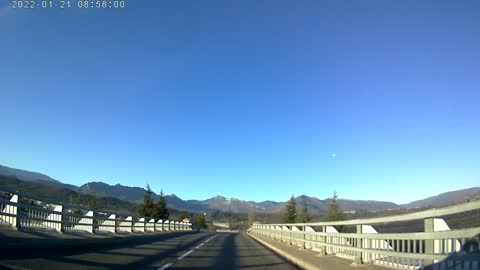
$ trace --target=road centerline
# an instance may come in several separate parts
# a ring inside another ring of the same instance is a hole
[[[157,269],[158,270],[163,270],[167,269],[173,265],[178,261],[182,260],[183,259],[192,253],[197,249],[201,247],[205,244],[219,235],[218,233],[210,237],[209,238],[198,245],[196,247],[192,248],[179,257],[174,261],[170,263],[168,263]]]

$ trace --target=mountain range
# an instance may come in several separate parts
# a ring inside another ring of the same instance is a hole
[[[92,195],[102,198],[111,198],[136,204],[142,203],[146,189],[139,187],[132,187],[124,186],[119,184],[111,185],[101,182],[89,182],[79,187],[69,184],[65,184],[46,175],[34,172],[6,167],[0,165],[0,176],[4,176],[15,177],[19,180],[63,188],[87,195]],[[226,198],[222,196],[217,196],[204,200],[183,200],[174,194],[165,196],[168,207],[172,209],[194,212],[213,212],[215,211],[237,213],[248,213],[254,209],[258,213],[267,213],[276,214],[281,213],[286,202],[265,201],[261,202],[246,201],[233,198]],[[358,200],[338,199],[339,204],[344,211],[364,210],[371,211],[382,211],[390,209],[435,207],[459,203],[480,198],[480,187],[473,188],[448,192],[402,205],[398,205],[392,202],[367,200]],[[298,205],[301,201],[305,200],[309,209],[312,214],[322,214],[326,212],[331,199],[322,199],[303,195],[296,197]],[[153,193],[154,200],[158,198],[158,194]]]
[[[203,200],[183,200],[174,194],[170,195],[165,195],[168,206],[175,209],[199,212],[206,212],[217,211],[237,213],[247,213],[255,209],[255,212],[262,213],[281,213],[285,202],[264,201],[260,202],[246,201],[233,198],[228,198],[218,195],[209,199]],[[102,182],[90,182],[79,187],[79,191],[84,193],[102,197],[108,197],[113,196],[120,199],[137,203],[141,203],[146,190],[144,188],[123,186],[119,184],[113,185],[109,185]],[[391,202],[373,201],[338,199],[340,205],[345,211],[362,210],[376,211],[399,208],[399,206]],[[306,200],[309,210],[313,213],[325,213],[330,202],[330,199],[321,200],[315,197],[303,196],[296,197],[297,203]],[[153,193],[153,198],[157,199],[159,194]]]

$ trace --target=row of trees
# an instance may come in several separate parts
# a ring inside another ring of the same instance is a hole
[[[160,193],[158,201],[155,203],[152,197],[153,193],[149,185],[147,185],[147,189],[144,196],[144,202],[138,206],[138,214],[143,217],[164,219],[165,220],[169,218],[169,212],[167,208],[166,202],[163,190]],[[308,209],[308,205],[305,197],[302,198],[300,210],[297,215],[297,203],[295,198],[292,194],[292,196],[286,205],[283,220],[284,223],[296,223],[294,222],[303,223],[310,222],[312,219]],[[343,212],[337,201],[338,195],[334,190],[334,194],[328,207],[327,220],[330,221],[337,221],[343,219]],[[206,228],[207,224],[205,214],[195,214],[193,217],[193,223],[200,227]],[[248,224],[250,225],[255,221],[256,217],[254,209],[248,213]],[[186,218],[190,218],[188,212],[182,212],[180,216],[181,219]],[[95,207],[96,202],[92,201],[92,206]]]
[[[138,206],[138,213],[140,216],[152,218],[157,218],[165,220],[169,218],[169,212],[167,208],[166,202],[163,190],[161,190],[158,201],[155,203],[152,197],[153,192],[148,184],[147,189],[144,196],[144,202]]]
[[[296,222],[301,223],[305,223],[311,221],[311,215],[309,214],[307,202],[305,197],[302,198],[301,207],[300,211],[297,216],[296,198],[293,195],[287,203],[284,211],[283,220],[284,223],[294,223]],[[335,190],[332,198],[328,207],[328,211],[326,217],[327,221],[336,221],[343,220],[343,212],[341,208],[338,203],[337,199],[338,197]]]
[[[138,214],[143,217],[152,218],[157,218],[167,220],[170,215],[167,206],[163,190],[161,190],[158,201],[155,203],[152,197],[153,193],[149,185],[147,185],[143,203],[138,206]],[[197,214],[193,215],[193,224],[201,228],[207,228],[207,223],[206,219],[205,214]],[[191,219],[189,213],[183,210],[180,214],[179,219],[180,221],[186,218]]]

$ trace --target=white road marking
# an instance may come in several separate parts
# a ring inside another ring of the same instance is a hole
[[[168,268],[172,265],[173,265],[173,263],[170,263],[166,264],[160,268],[156,269],[159,270],[164,270]]]
[[[192,253],[194,250],[192,250],[194,249],[190,250],[178,258],[178,260],[181,260],[185,257]]]
[[[204,243],[207,243],[208,242],[217,236],[218,234],[215,235],[206,240]]]
[[[176,261],[180,261],[181,260],[192,253],[194,250],[199,248],[217,236],[219,235],[217,234],[215,234],[215,235],[209,238],[194,248],[193,248],[185,253],[179,257],[178,257]],[[164,270],[168,268],[174,264],[176,262],[174,262],[166,264],[160,268],[156,269],[159,270]]]

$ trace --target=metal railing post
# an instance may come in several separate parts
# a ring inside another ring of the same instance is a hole
[[[5,204],[5,205],[2,210],[0,207],[0,218],[2,219],[10,225],[12,229],[17,230],[21,227],[21,218],[19,214],[19,204],[20,200],[19,195],[15,194],[12,194],[12,196],[9,200],[9,202],[3,203],[1,204]]]
[[[12,202],[16,204],[17,205],[7,205],[5,211],[6,209],[6,213],[15,215],[9,218],[12,228],[16,230],[20,229],[21,225],[21,218],[19,214],[18,213],[18,204],[19,206],[21,200],[20,199],[19,195],[14,194],[10,200],[10,202]]]
[[[163,231],[163,221],[164,220],[160,219],[156,222],[155,229],[155,231]]]
[[[425,219],[424,220],[424,232],[433,232],[435,231],[434,226],[434,218],[427,218]],[[434,240],[432,239],[427,239],[426,241],[425,239],[424,252],[426,254],[433,254],[434,252]],[[434,264],[433,263],[435,262],[432,260],[428,260],[424,259],[423,261],[424,265]]]
[[[133,227],[134,223],[133,222],[133,217],[131,216],[129,216],[124,219],[124,220],[119,222],[118,229],[118,231],[133,232]]]
[[[306,249],[306,235],[305,226],[302,226],[303,240],[303,249]]]
[[[321,239],[322,243],[320,255],[327,255],[327,247],[326,245],[327,241],[327,237],[328,236],[324,235],[320,237],[322,238]],[[322,233],[326,233],[326,227],[328,226],[321,226],[321,231]]]
[[[65,233],[66,219],[65,211],[65,207],[62,207],[61,217],[60,230],[61,233]]]
[[[355,265],[359,265],[363,264],[362,256],[362,252],[361,251],[357,251],[356,250],[353,264]],[[354,246],[357,248],[362,248],[362,238],[355,238],[353,240],[355,244]],[[363,228],[361,224],[357,224],[356,227],[356,233],[357,235],[363,233],[362,228]]]
[[[95,219],[95,211],[88,211],[86,215],[88,218],[86,219],[90,220],[88,228],[88,231],[93,234],[95,233],[96,220]]]
[[[293,245],[293,226],[291,226],[289,232],[289,238],[290,236],[289,243],[291,245]]]
[[[47,220],[49,220],[56,221],[54,222],[53,223],[52,221],[54,230],[58,232],[62,232],[62,222],[63,210],[63,206],[61,205],[57,205],[53,211],[57,212],[60,214],[53,213],[49,215],[48,214]],[[61,223],[56,223],[57,220],[58,221]]]

